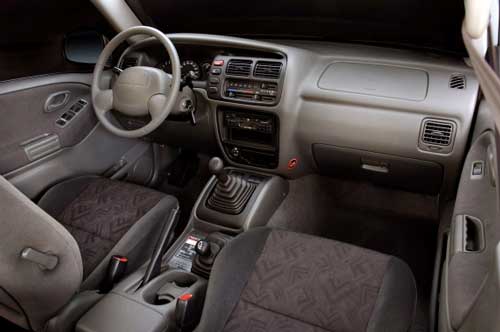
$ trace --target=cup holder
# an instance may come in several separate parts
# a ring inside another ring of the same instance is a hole
[[[144,291],[144,300],[148,303],[154,305],[166,305],[175,301],[178,297],[182,295],[198,281],[198,277],[187,272],[181,271],[169,271],[149,285],[147,285]]]

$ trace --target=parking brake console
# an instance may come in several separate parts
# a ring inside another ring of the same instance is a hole
[[[223,162],[220,158],[214,157],[209,162],[209,169],[211,173],[217,177],[217,183],[214,189],[209,196],[207,200],[207,205],[209,208],[219,212],[234,215],[240,214],[244,209],[256,188],[256,184],[248,181],[239,175],[230,173],[225,170]]]

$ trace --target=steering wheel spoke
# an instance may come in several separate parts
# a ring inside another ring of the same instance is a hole
[[[165,104],[166,104],[168,100],[166,96],[162,94],[156,94],[150,98],[148,105],[149,114],[151,115],[153,121],[159,119],[161,119],[164,113]]]
[[[103,116],[113,108],[113,92],[110,88],[106,90],[100,90],[95,96],[94,100],[94,104],[95,112],[96,112],[98,116]]]

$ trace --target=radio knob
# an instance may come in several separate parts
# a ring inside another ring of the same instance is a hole
[[[237,147],[233,147],[231,150],[231,152],[230,152],[233,157],[238,157],[240,153],[239,149]]]

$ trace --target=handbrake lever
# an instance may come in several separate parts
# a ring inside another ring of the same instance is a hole
[[[167,222],[163,224],[160,234],[152,254],[152,256],[145,273],[142,282],[141,287],[145,285],[150,281],[160,274],[161,270],[161,265],[163,256],[165,252],[170,246],[174,239],[174,230],[179,218],[179,208],[177,207],[171,211],[169,216]]]

